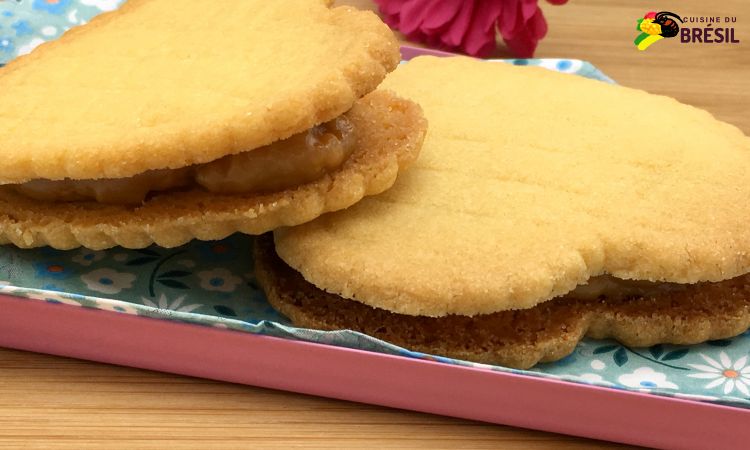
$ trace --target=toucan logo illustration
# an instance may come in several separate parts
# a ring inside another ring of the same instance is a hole
[[[637,30],[641,32],[636,38],[634,42],[638,49],[642,51],[647,49],[652,44],[664,38],[671,38],[678,35],[680,28],[678,22],[683,22],[679,15],[668,11],[662,11],[660,12],[649,12],[642,18],[637,21],[638,25]]]

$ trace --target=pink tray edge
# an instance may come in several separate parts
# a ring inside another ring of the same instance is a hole
[[[428,55],[444,57],[455,56],[459,56],[459,54],[452,53],[443,51],[412,46],[408,45],[403,45],[400,47],[402,59],[407,61],[415,57],[424,55]]]
[[[750,410],[725,406],[472,368],[220,329],[0,295],[0,346],[244,384],[535,429],[653,447],[704,448],[741,447],[750,437]]]

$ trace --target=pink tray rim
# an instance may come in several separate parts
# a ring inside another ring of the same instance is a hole
[[[402,59],[407,61],[417,56],[426,55],[445,57],[454,56],[459,56],[458,54],[437,50],[418,47],[407,45],[400,46]]]
[[[83,359],[386,406],[606,440],[654,447],[701,448],[740,447],[750,439],[750,410],[719,405],[447,364],[183,323],[0,295],[0,346]]]

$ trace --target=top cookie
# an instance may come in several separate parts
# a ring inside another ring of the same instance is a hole
[[[277,254],[319,288],[378,307],[405,314],[436,316],[451,314],[470,315],[530,307],[574,289],[591,277],[606,273],[622,278],[687,283],[728,279],[750,271],[750,139],[734,126],[716,120],[708,113],[663,96],[533,67],[523,67],[458,58],[446,59],[422,57],[401,66],[385,80],[384,86],[421,104],[430,125],[420,158],[411,171],[401,176],[390,191],[304,225],[275,232]]]
[[[120,10],[100,16],[0,69],[0,183],[19,183],[34,179],[91,179],[128,177],[151,169],[176,168],[202,163],[271,143],[331,119],[351,108],[355,100],[374,89],[399,61],[398,43],[389,29],[374,14],[343,7],[331,9],[323,0],[288,0],[283,2],[260,0],[226,0],[216,4],[195,0],[129,0]]]

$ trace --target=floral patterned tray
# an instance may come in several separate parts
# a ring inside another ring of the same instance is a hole
[[[59,251],[49,249],[21,250],[11,246],[0,247],[0,293],[56,304],[65,304],[167,320],[173,320],[241,331],[329,344],[512,373],[565,380],[614,388],[739,406],[750,408],[750,334],[693,346],[658,345],[650,348],[630,348],[611,341],[583,340],[573,354],[555,363],[541,365],[526,371],[477,364],[413,352],[352,331],[325,332],[293,328],[287,319],[272,309],[255,283],[251,258],[252,238],[236,235],[219,242],[194,242],[176,249],[149,248],[138,250],[113,249],[103,252],[85,250]],[[72,26],[81,24],[97,13],[117,8],[122,0],[0,0],[0,65],[30,50],[43,41],[55,38]],[[563,59],[509,60],[515,64],[534,64],[609,82],[613,81],[586,62]]]

